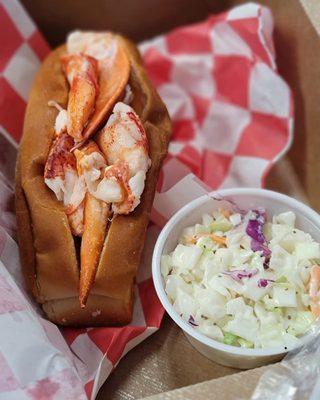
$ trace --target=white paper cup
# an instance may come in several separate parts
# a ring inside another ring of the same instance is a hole
[[[310,340],[312,336],[309,332],[302,337],[298,345],[289,347],[285,351],[284,347],[277,347],[265,349],[249,349],[227,345],[205,336],[196,330],[179,316],[168,299],[164,289],[164,283],[160,267],[161,255],[170,253],[176,246],[184,228],[200,222],[202,215],[220,207],[231,209],[230,203],[220,200],[215,200],[211,197],[222,197],[234,201],[238,207],[245,210],[260,207],[265,208],[269,216],[287,211],[292,211],[296,214],[297,220],[296,227],[309,233],[316,241],[320,242],[320,217],[314,210],[302,203],[285,195],[268,190],[247,188],[221,190],[205,195],[190,202],[177,212],[167,223],[158,237],[154,251],[152,263],[152,269],[154,285],[159,298],[166,311],[185,333],[189,341],[200,353],[219,364],[242,369],[255,368],[270,363],[278,361],[289,351],[299,347]]]

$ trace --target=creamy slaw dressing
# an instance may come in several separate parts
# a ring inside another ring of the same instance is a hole
[[[202,216],[202,223],[186,228],[183,232],[178,244],[172,253],[161,257],[161,271],[165,281],[165,291],[175,310],[193,327],[207,336],[230,345],[253,348],[265,348],[279,346],[287,347],[295,344],[300,336],[308,330],[315,319],[311,309],[315,299],[310,297],[310,271],[320,260],[320,247],[309,234],[295,228],[295,214],[290,211],[279,214],[268,220],[264,210],[259,209],[241,213],[230,212],[225,210],[215,210],[212,215],[206,214]]]

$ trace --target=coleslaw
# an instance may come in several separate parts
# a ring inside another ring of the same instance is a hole
[[[161,272],[164,278],[166,295],[179,315],[194,328],[209,337],[230,345],[251,348],[266,348],[283,346],[285,350],[299,341],[299,336],[306,333],[320,313],[320,246],[310,235],[295,227],[296,217],[292,211],[285,212],[268,219],[265,209],[248,210],[248,212],[219,209],[202,216],[202,222],[184,229],[178,244],[172,253],[163,255],[161,261]]]

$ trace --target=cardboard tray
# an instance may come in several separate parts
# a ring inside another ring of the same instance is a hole
[[[274,37],[279,71],[293,89],[295,98],[295,140],[288,159],[283,160],[276,166],[267,179],[267,187],[290,195],[304,201],[308,198],[313,207],[320,210],[320,158],[317,153],[320,148],[320,136],[318,132],[320,124],[319,100],[320,96],[320,82],[318,78],[318,61],[320,57],[320,43],[318,35],[320,31],[320,9],[318,0],[263,0],[259,1],[272,9],[275,20],[275,32]],[[147,398],[155,400],[164,399],[213,399],[225,400],[250,398],[263,371],[267,368],[282,368],[279,364],[244,372],[231,368],[220,366],[207,359],[192,348],[181,330],[166,316],[159,331],[130,352],[120,363],[99,392],[98,399],[132,399]],[[193,0],[142,0],[137,1],[123,0],[120,5],[118,0],[80,0],[76,3],[72,0],[59,0],[47,2],[39,0],[22,0],[25,6],[52,45],[62,42],[67,32],[75,28],[90,29],[110,29],[119,31],[137,41],[148,38],[177,26],[204,19],[208,14],[222,11],[245,1]]]

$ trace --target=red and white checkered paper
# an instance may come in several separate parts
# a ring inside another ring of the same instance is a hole
[[[288,149],[292,139],[293,105],[290,89],[277,73],[272,38],[273,20],[269,10],[253,3],[241,6],[197,24],[180,28],[140,45],[147,70],[169,110],[173,123],[173,133],[168,156],[162,169],[153,211],[153,221],[150,225],[145,249],[135,288],[135,304],[133,321],[129,326],[115,328],[60,329],[42,318],[38,307],[26,293],[20,271],[18,251],[15,239],[15,222],[13,210],[13,187],[15,158],[22,131],[23,117],[30,87],[41,60],[49,51],[49,47],[21,5],[15,0],[0,0],[0,269],[0,397],[4,399],[44,399],[48,400],[94,398],[100,387],[124,354],[158,329],[164,312],[156,296],[151,279],[151,254],[161,226],[181,205],[205,192],[205,188],[221,188],[236,186],[260,186],[272,164]]]

